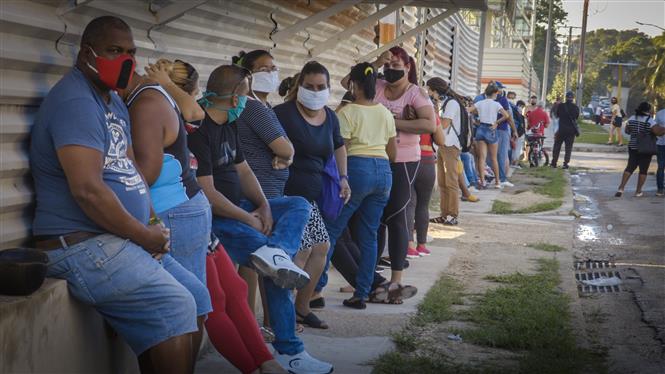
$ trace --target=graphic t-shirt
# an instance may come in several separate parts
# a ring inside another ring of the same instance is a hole
[[[408,105],[412,106],[415,110],[427,105],[431,106],[433,105],[428,96],[421,88],[415,85],[410,85],[402,96],[395,100],[388,100],[385,95],[385,90],[387,85],[386,81],[379,79],[376,84],[376,93],[375,102],[383,104],[393,115],[397,119],[403,119],[404,108]],[[420,135],[398,131],[396,139],[397,145],[397,152],[395,162],[414,162],[420,160]]]
[[[96,92],[80,70],[73,68],[52,89],[42,103],[31,132],[30,165],[35,184],[36,198],[36,207],[33,231],[35,235],[61,235],[77,231],[103,233],[104,231],[85,214],[72,195],[65,175],[56,153],[60,148],[67,146],[81,146],[93,149],[103,154],[102,178],[128,212],[139,221],[147,224],[150,212],[150,200],[147,187],[127,153],[131,146],[129,115],[126,106],[117,94],[110,92],[110,103],[105,103],[100,95]]]
[[[197,162],[196,177],[212,176],[215,188],[234,204],[238,205],[243,198],[235,165],[245,161],[238,135],[236,122],[218,124],[206,113],[205,117],[200,123],[200,127],[188,135],[188,145]]]
[[[527,120],[528,124],[527,129],[530,130],[536,127],[536,133],[541,136],[543,136],[546,127],[548,127],[550,120],[548,115],[546,111],[539,107],[527,113]],[[540,123],[543,126],[539,126]]]
[[[325,122],[319,126],[314,126],[308,123],[298,110],[295,100],[275,106],[274,110],[288,137],[294,147],[295,153],[293,162],[289,170],[289,177],[285,187],[285,195],[300,196],[311,202],[317,200],[321,193],[322,183],[322,174],[326,161],[333,155],[334,151],[345,144],[340,134],[340,128],[338,119],[334,111],[325,106],[326,116]]]
[[[386,146],[390,138],[396,136],[395,121],[390,112],[383,105],[379,104],[371,106],[360,105],[351,103],[342,108],[338,114],[341,135],[344,139],[348,139],[347,148],[347,156],[358,156],[375,157],[387,159]]]
[[[265,196],[269,199],[283,196],[285,184],[289,175],[288,169],[276,170],[272,167],[273,153],[268,145],[280,137],[286,137],[286,134],[275,113],[272,108],[266,106],[258,100],[249,98],[245,108],[236,123],[244,156],[260,184]]]

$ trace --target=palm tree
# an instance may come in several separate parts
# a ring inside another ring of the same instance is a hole
[[[635,71],[635,78],[644,84],[645,89],[644,93],[647,100],[653,102],[656,108],[660,109],[665,103],[665,32],[659,36],[652,39],[655,53],[648,60],[648,61]]]

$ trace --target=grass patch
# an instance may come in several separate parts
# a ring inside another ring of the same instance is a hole
[[[523,282],[527,276],[517,271],[516,273],[504,275],[490,275],[485,277],[486,280],[498,283],[511,284],[517,284]]]
[[[418,306],[418,311],[413,321],[417,325],[422,326],[428,323],[438,323],[452,319],[454,316],[451,309],[452,305],[459,305],[463,304],[462,295],[463,297],[463,289],[460,283],[451,277],[444,274],[428,292],[422,302]]]
[[[497,214],[521,214],[536,213],[558,209],[563,204],[562,200],[554,200],[541,203],[534,204],[530,206],[523,208],[517,209],[513,209],[512,204],[504,201],[499,200],[495,200],[492,205],[490,213]]]
[[[539,259],[538,274],[526,275],[519,273],[495,277],[506,285],[487,291],[485,295],[479,298],[476,305],[468,312],[471,320],[478,327],[467,330],[462,336],[476,344],[506,349],[525,351],[525,353],[519,364],[519,372],[528,373],[566,373],[585,372],[599,362],[593,353],[577,347],[570,325],[569,298],[556,290],[559,280],[558,270],[559,262],[553,259]]]
[[[579,143],[600,144],[606,144],[609,136],[607,131],[602,127],[590,122],[584,121],[579,121],[580,135],[575,141]]]
[[[547,180],[545,184],[540,184],[534,188],[534,192],[545,195],[552,198],[563,198],[565,192],[565,188],[568,183],[563,170],[559,168],[541,167],[539,168],[528,168],[519,170],[520,173],[530,177],[542,178]]]
[[[565,251],[566,249],[560,246],[552,244],[541,242],[537,242],[539,243],[532,243],[528,244],[528,247],[547,252],[556,252]]]

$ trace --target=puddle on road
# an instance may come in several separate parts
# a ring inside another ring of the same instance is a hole
[[[580,240],[586,242],[590,242],[599,240],[599,228],[596,226],[581,224],[577,226],[576,237]]]

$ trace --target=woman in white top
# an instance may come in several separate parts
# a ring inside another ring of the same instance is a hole
[[[495,176],[495,181],[494,188],[501,188],[499,177],[499,168],[497,156],[498,145],[497,128],[499,123],[507,120],[510,116],[508,112],[495,100],[499,91],[498,87],[493,84],[489,84],[485,90],[485,99],[474,104],[471,108],[471,112],[478,114],[480,123],[476,130],[475,139],[477,146],[477,155],[478,159],[477,166],[480,179],[479,185],[481,188],[485,186],[485,162],[488,150],[491,161],[491,166]]]

